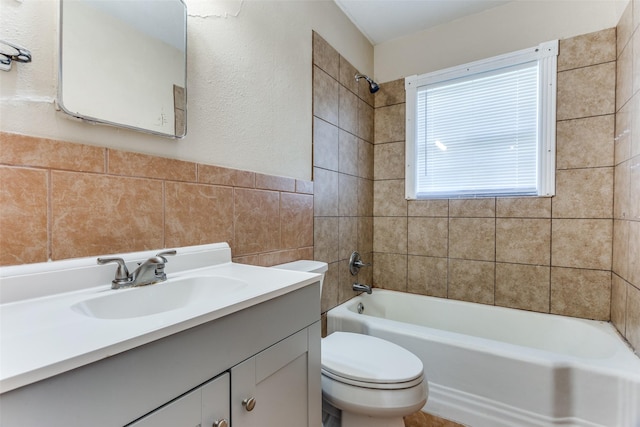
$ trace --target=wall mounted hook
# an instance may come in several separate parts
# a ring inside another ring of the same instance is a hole
[[[0,70],[5,71],[10,71],[11,67],[12,61],[18,62],[27,63],[32,61],[32,56],[30,51],[24,48],[13,43],[8,42],[4,40],[0,40]]]

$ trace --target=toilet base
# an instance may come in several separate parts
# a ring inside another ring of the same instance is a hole
[[[324,399],[322,399],[322,427],[341,427],[341,410],[333,406]]]
[[[372,417],[362,414],[341,410],[335,407],[323,398],[323,421],[322,426],[325,427],[404,427],[404,422],[403,417],[398,416],[392,417]]]
[[[388,418],[370,417],[365,415],[342,411],[342,423],[341,427],[404,427],[404,421],[402,417],[392,417]]]

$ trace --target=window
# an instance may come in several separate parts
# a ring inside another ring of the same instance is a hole
[[[555,191],[555,112],[557,40],[536,47],[423,75],[408,77],[405,81],[407,107],[406,152],[407,166],[406,195],[408,199],[502,196],[552,196]]]

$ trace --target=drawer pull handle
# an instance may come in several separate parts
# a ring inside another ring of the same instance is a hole
[[[212,427],[229,427],[229,424],[227,419],[222,419],[214,422]]]
[[[245,407],[246,411],[251,411],[254,409],[256,402],[255,398],[251,397],[246,399],[245,398],[242,402],[242,405]]]

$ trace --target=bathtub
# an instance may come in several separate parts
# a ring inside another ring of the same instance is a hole
[[[609,323],[579,319],[376,289],[369,295],[363,294],[329,311],[327,317],[327,332],[348,331],[376,336],[403,346],[422,359],[429,384],[429,396],[424,411],[474,427],[581,426],[596,427],[640,427],[640,361]],[[357,313],[359,304],[363,310],[362,314]]]

